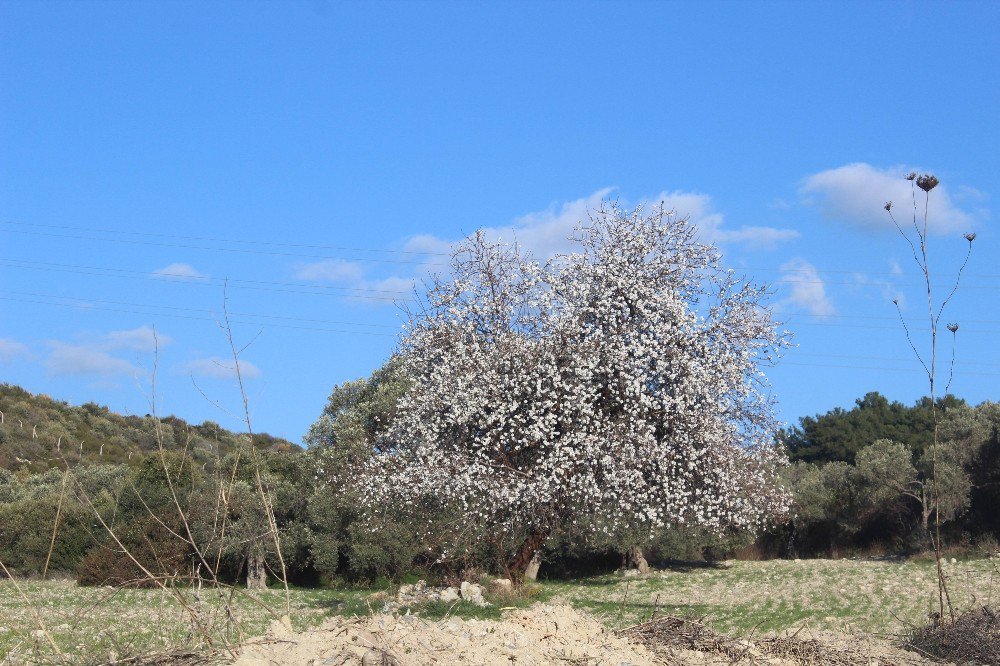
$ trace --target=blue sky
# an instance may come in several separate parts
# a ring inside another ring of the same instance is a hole
[[[366,375],[392,353],[409,285],[439,265],[451,244],[481,226],[518,239],[541,255],[557,250],[575,221],[606,197],[628,204],[664,199],[700,224],[703,238],[720,244],[727,264],[774,286],[773,305],[799,344],[769,375],[784,421],[850,404],[870,389],[910,403],[927,390],[890,303],[898,297],[919,344],[924,343],[924,308],[914,261],[880,206],[894,198],[906,223],[907,170],[932,171],[943,181],[933,196],[931,258],[939,291],[949,282],[966,246],[962,232],[978,234],[964,282],[944,319],[962,323],[953,391],[974,402],[1000,398],[998,238],[994,232],[1000,169],[1000,5],[993,3],[354,3],[4,2],[0,4],[0,379],[76,403],[93,400],[127,413],[146,413],[153,326],[159,335],[158,411],[237,426],[240,401],[227,365],[228,344],[217,323],[226,279],[237,344],[251,343],[243,355],[254,427],[299,441],[336,383]]]

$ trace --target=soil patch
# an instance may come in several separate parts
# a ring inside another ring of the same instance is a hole
[[[431,622],[412,615],[395,616],[383,615],[354,619],[332,618],[317,629],[297,634],[276,622],[269,636],[246,644],[235,664],[239,666],[269,666],[273,664],[311,666],[383,665],[408,666],[438,664],[499,665],[586,664],[590,666],[651,666],[660,662],[646,648],[608,630],[597,620],[566,606],[541,605],[528,609],[509,610],[502,621],[449,618]]]
[[[269,636],[246,643],[236,661],[236,666],[270,666],[276,664],[295,666],[412,666],[434,664],[498,665],[586,664],[590,666],[715,666],[926,666],[935,663],[918,655],[869,638],[824,632],[742,639],[726,636],[690,619],[666,616],[614,633],[595,618],[565,605],[538,605],[528,609],[509,609],[501,621],[451,618],[431,622],[412,615],[379,615],[362,618],[332,618],[317,629],[295,634],[285,624],[274,622]]]

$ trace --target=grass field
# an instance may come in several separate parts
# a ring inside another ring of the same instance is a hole
[[[567,603],[596,615],[608,626],[618,628],[650,618],[653,612],[696,615],[718,631],[741,635],[797,628],[804,625],[820,630],[893,634],[923,623],[936,605],[934,564],[927,561],[887,562],[836,560],[804,560],[800,561],[730,562],[715,566],[693,566],[659,570],[642,579],[611,575],[571,581],[543,582],[532,599]],[[222,600],[210,590],[185,590],[185,598],[198,610],[199,628],[176,599],[164,591],[81,588],[68,581],[21,581],[18,591],[10,580],[0,581],[0,653],[13,663],[41,663],[57,660],[55,651],[38,629],[41,620],[60,651],[77,662],[85,663],[180,647],[202,648],[204,631],[220,644],[263,633],[274,618],[285,613],[283,590],[271,589],[252,599],[239,592],[231,603],[238,625],[226,621]],[[317,624],[330,615],[362,615],[379,611],[392,592],[355,589],[291,590],[291,621],[299,629]],[[957,609],[996,601],[1000,572],[995,561],[965,560],[947,566],[953,600]],[[412,610],[432,618],[448,613],[465,617],[499,617],[499,606],[483,609],[463,603],[453,607],[437,604]]]

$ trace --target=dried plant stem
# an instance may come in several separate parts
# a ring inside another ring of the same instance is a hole
[[[290,592],[288,581],[286,565],[281,548],[281,544],[272,503],[262,478],[259,459],[253,440],[253,432],[251,419],[249,411],[249,400],[246,392],[239,361],[240,350],[237,350],[233,335],[228,308],[228,281],[224,286],[223,311],[225,325],[224,329],[232,354],[237,381],[242,399],[245,421],[247,429],[249,451],[254,464],[254,473],[258,492],[261,498],[281,569],[281,578],[285,595],[286,614],[290,615],[291,611]]]
[[[939,423],[937,405],[937,393],[936,372],[938,329],[945,308],[955,294],[971,254],[971,244],[975,234],[966,234],[969,248],[957,274],[954,284],[939,306],[935,307],[931,272],[928,255],[928,233],[930,192],[939,182],[934,176],[925,175],[918,178],[914,172],[906,177],[911,183],[912,220],[917,242],[913,241],[897,222],[892,212],[892,202],[887,203],[885,207],[894,225],[909,245],[914,259],[921,271],[925,287],[928,318],[930,329],[930,355],[926,363],[914,342],[902,314],[898,301],[894,301],[910,347],[925,370],[928,380],[930,413],[933,429],[931,447],[931,496],[934,518],[933,532],[928,535],[934,550],[937,576],[939,617],[944,620],[946,607],[951,621],[955,621],[955,614],[942,564],[941,511],[941,495],[938,475]],[[959,325],[953,324],[948,326],[953,335],[952,353],[948,380],[944,392],[949,391],[954,374],[955,352],[955,335]],[[919,221],[919,211],[916,189],[917,185],[925,192],[923,218]],[[925,494],[922,490],[924,517],[927,510]]]
[[[67,484],[69,476],[69,470],[67,469],[63,476],[61,487],[60,495],[57,507],[49,548],[41,577],[45,581],[51,558],[54,550],[57,533],[60,523],[61,517],[61,513],[65,498]]]
[[[44,634],[50,645],[56,653],[61,656],[62,652],[54,641],[46,626],[41,616],[38,612],[35,606],[27,596],[14,577],[7,568],[1,559],[0,561],[0,569],[2,569],[4,574],[12,583],[18,594],[30,609],[40,629]]]

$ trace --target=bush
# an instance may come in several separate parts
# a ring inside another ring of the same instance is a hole
[[[124,552],[110,536],[100,545],[91,549],[83,559],[77,569],[76,576],[78,584],[86,586],[100,586],[104,585],[138,587],[155,587],[156,583],[142,569],[161,579],[174,578],[186,579],[191,554],[186,543],[172,535],[164,525],[153,519],[147,519],[123,534],[115,534],[129,552]],[[184,529],[178,524],[171,527],[176,531]]]

